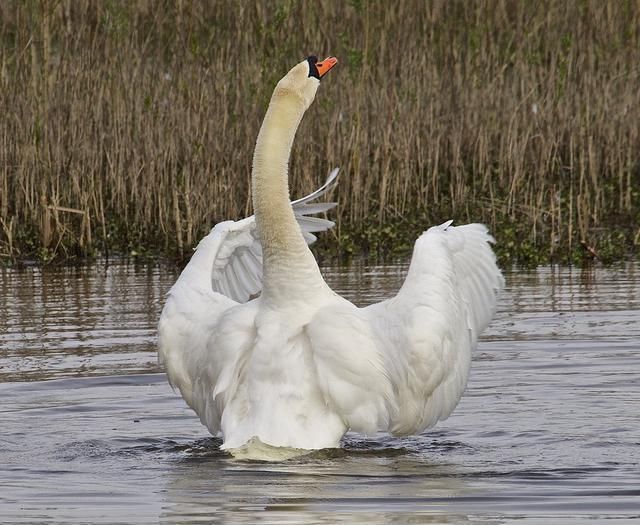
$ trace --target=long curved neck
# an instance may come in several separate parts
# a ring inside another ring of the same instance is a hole
[[[289,93],[280,94],[276,92],[273,96],[259,133],[254,154],[252,175],[253,201],[257,226],[263,250],[263,296],[291,295],[295,290],[308,289],[318,284],[318,280],[323,284],[315,259],[309,250],[296,220],[290,203],[288,181],[288,163],[295,134],[306,109],[304,102],[296,96]]]

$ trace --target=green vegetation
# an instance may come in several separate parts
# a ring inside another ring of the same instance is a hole
[[[446,220],[486,222],[494,233],[500,258],[530,264],[550,261],[575,262],[596,254],[606,262],[638,252],[640,232],[640,1],[442,1],[402,0],[393,4],[365,0],[298,2],[4,0],[0,10],[0,259],[71,257],[109,252],[186,254],[216,221],[251,214],[250,174],[253,145],[274,83],[307,54],[335,55],[342,61],[323,85],[298,134],[291,164],[291,193],[297,197],[318,186],[333,165],[342,167],[336,230],[318,244],[319,253],[332,255],[365,252],[379,256],[407,252],[422,229]]]

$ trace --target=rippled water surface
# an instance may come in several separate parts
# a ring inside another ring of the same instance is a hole
[[[174,267],[123,263],[81,267],[0,269],[0,521],[10,523],[154,523],[158,522],[271,523],[355,522],[366,523],[571,523],[596,522],[635,523],[640,514],[640,266],[632,264],[612,269],[543,268],[536,271],[510,270],[496,318],[482,338],[474,359],[467,392],[453,415],[426,434],[408,439],[348,435],[343,448],[277,464],[234,461],[217,449],[221,441],[210,436],[170,388],[155,361],[155,326],[165,293],[178,275]],[[381,299],[397,291],[406,269],[403,265],[377,266],[325,267],[324,276],[337,291],[362,306]]]

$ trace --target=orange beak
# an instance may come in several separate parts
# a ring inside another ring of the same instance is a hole
[[[319,74],[320,78],[321,78],[331,69],[339,62],[335,57],[328,57],[322,61],[315,64]]]

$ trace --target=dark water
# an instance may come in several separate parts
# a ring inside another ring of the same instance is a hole
[[[315,522],[406,523],[636,523],[640,512],[640,265],[582,271],[562,268],[507,272],[507,285],[497,316],[476,350],[468,390],[452,417],[424,435],[408,439],[346,437],[343,448],[280,464],[235,461],[217,450],[220,441],[210,436],[166,383],[155,358],[155,325],[164,295],[177,275],[172,267],[121,264],[71,268],[0,270],[0,521],[8,523],[311,523]],[[379,267],[325,268],[325,277],[336,290],[361,305],[387,297],[400,286],[405,269],[402,265]]]

